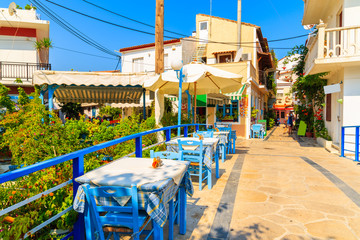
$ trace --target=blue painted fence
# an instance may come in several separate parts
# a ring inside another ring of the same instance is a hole
[[[166,142],[167,141],[171,140],[171,129],[182,128],[184,129],[184,136],[188,137],[188,128],[194,126],[196,131],[200,129],[198,127],[202,125],[206,127],[206,124],[185,124],[181,125],[171,126],[158,129],[155,129],[139,133],[123,137],[103,143],[80,150],[61,156],[57,157],[6,173],[0,175],[0,184],[7,182],[56,165],[73,159],[73,179],[58,185],[44,192],[31,197],[10,207],[0,211],[0,217],[26,204],[36,200],[44,195],[51,193],[69,184],[73,183],[73,193],[75,197],[79,184],[73,180],[84,174],[84,155],[124,142],[135,139],[135,153],[136,157],[142,157],[142,153],[143,149],[142,144],[142,137],[153,133],[165,131]],[[77,240],[84,239],[84,220],[82,215],[80,213],[78,220],[74,226],[74,230],[62,239],[67,239],[72,236]],[[24,239],[59,218],[66,213],[73,210],[71,205],[70,207],[59,213],[38,226],[32,229],[27,233],[25,234]]]
[[[359,162],[359,140],[360,126],[344,126],[343,128],[342,126],[341,137],[341,157],[345,157],[345,152],[351,152],[355,153],[355,161],[358,162]],[[355,144],[354,149],[345,149],[345,144]]]

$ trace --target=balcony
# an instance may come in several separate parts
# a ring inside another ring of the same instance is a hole
[[[16,83],[13,81],[21,79],[22,84],[27,85],[31,85],[31,83],[34,71],[41,70],[51,70],[51,64],[39,63],[26,63],[6,62],[0,62],[0,82],[4,84],[11,84],[9,85]]]
[[[326,24],[322,23],[318,25],[318,35],[309,39],[307,47],[308,47],[309,51],[305,59],[305,74],[313,74],[322,72],[333,71],[340,67],[349,66],[357,64],[360,64],[360,26],[355,26],[336,28],[330,28],[326,29]]]

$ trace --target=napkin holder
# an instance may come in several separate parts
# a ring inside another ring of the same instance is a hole
[[[160,157],[157,157],[153,159],[152,167],[155,168],[157,168],[163,165],[162,160],[161,161]]]

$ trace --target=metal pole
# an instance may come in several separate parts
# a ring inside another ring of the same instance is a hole
[[[344,155],[345,149],[345,129],[346,128],[342,127],[341,132],[341,157],[342,157],[346,156]]]
[[[194,82],[194,99],[195,97],[194,104],[194,123],[196,123],[196,119],[197,109],[196,108],[197,102],[196,87],[196,82]]]
[[[355,161],[358,162],[359,162],[359,139],[360,131],[359,127],[356,127],[355,138]]]
[[[180,68],[182,69],[176,71],[177,75],[179,72],[178,80],[179,78],[179,92],[178,101],[179,99],[178,108],[178,125],[181,125],[181,111],[182,103],[181,105],[182,101],[182,89],[183,73],[183,68]],[[179,126],[178,131],[178,136],[182,135],[181,134],[181,129]]]
[[[48,87],[49,103],[48,102],[49,106],[49,110],[52,111],[54,106],[53,105],[53,100],[54,90],[55,92],[54,86],[50,85]]]
[[[146,118],[146,101],[145,96],[146,98],[146,91],[147,90],[143,89],[143,120],[147,119]]]

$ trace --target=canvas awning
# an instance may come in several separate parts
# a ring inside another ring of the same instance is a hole
[[[142,86],[145,80],[154,75],[150,73],[119,73],[97,72],[84,72],[62,71],[35,71],[33,78],[33,85],[52,86],[54,89],[54,95],[60,103],[66,103],[70,102],[85,103],[132,103],[139,104],[143,91]]]
[[[242,95],[246,87],[245,83],[238,91],[231,93],[226,93],[225,95],[229,96],[231,99],[232,100],[241,100]]]

